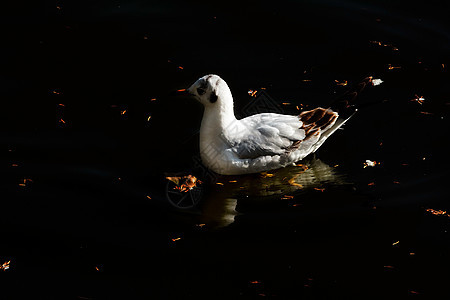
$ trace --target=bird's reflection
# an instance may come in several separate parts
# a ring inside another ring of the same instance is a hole
[[[237,176],[225,176],[219,177],[218,182],[212,186],[210,191],[203,200],[201,219],[202,223],[215,227],[223,227],[232,224],[238,212],[236,208],[239,201],[278,201],[293,198],[293,195],[300,191],[306,191],[314,188],[318,189],[326,183],[330,183],[340,185],[346,183],[342,174],[338,174],[335,168],[326,164],[319,159],[313,158],[308,161],[304,161],[296,166],[292,166],[265,173]]]

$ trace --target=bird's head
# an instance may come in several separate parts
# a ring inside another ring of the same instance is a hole
[[[193,96],[206,107],[217,106],[223,106],[227,102],[231,102],[232,106],[232,98],[230,90],[226,82],[217,75],[209,74],[211,75],[206,75],[200,78],[186,90],[188,93]]]

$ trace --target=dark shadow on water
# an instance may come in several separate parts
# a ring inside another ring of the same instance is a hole
[[[202,201],[201,214],[202,214],[201,221],[207,225],[212,224],[221,227],[226,226],[234,222],[234,218],[240,211],[236,209],[243,203],[248,207],[255,206],[257,211],[260,206],[270,207],[279,206],[281,202],[292,202],[291,205],[300,205],[297,201],[301,202],[301,194],[315,189],[316,191],[323,192],[327,186],[348,185],[344,175],[338,173],[334,168],[327,165],[319,159],[314,158],[312,159],[303,161],[302,164],[268,172],[261,173],[242,176],[227,176],[219,177],[217,182],[212,184],[209,192]]]
[[[448,183],[450,116],[448,11],[442,1],[249,1],[236,7],[225,1],[63,1],[47,1],[41,9],[29,9],[21,1],[2,6],[0,22],[2,26],[0,81],[1,88],[0,149],[0,265],[11,260],[10,270],[0,270],[1,299],[227,299],[272,297],[282,299],[372,299],[398,298],[449,299],[450,219],[443,212],[450,212]],[[216,178],[209,184],[199,166],[198,132],[202,115],[200,104],[169,96],[207,73],[216,73],[227,81],[235,97],[235,114],[245,114],[252,100],[247,91],[265,89],[287,115],[328,104],[352,84],[369,75],[385,82],[360,98],[365,103],[377,103],[360,110],[341,131],[335,132],[312,159],[297,166],[256,175]],[[177,174],[192,174],[204,180],[200,203],[190,209],[179,209],[167,201],[168,179]],[[374,167],[362,168],[367,159],[382,163]]]

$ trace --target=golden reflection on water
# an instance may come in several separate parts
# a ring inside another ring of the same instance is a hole
[[[272,171],[255,174],[236,176],[221,176],[216,184],[213,185],[210,192],[206,195],[203,201],[201,221],[211,226],[224,227],[233,223],[236,215],[238,215],[236,209],[239,199],[253,200],[258,201],[274,201],[293,198],[293,194],[300,191],[305,191],[311,189],[321,190],[322,184],[329,183],[337,185],[347,184],[343,175],[336,172],[336,168],[330,166],[326,164],[319,159],[313,158],[300,164]]]

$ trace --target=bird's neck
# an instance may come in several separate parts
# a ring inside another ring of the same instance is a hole
[[[233,101],[230,94],[229,96],[231,99],[226,99],[230,101],[221,101],[224,99],[219,99],[216,105],[211,105],[205,106],[205,109],[203,117],[200,131],[200,135],[201,143],[207,143],[216,138],[221,136],[226,129],[231,127],[233,123],[237,122],[236,118],[234,114]]]

